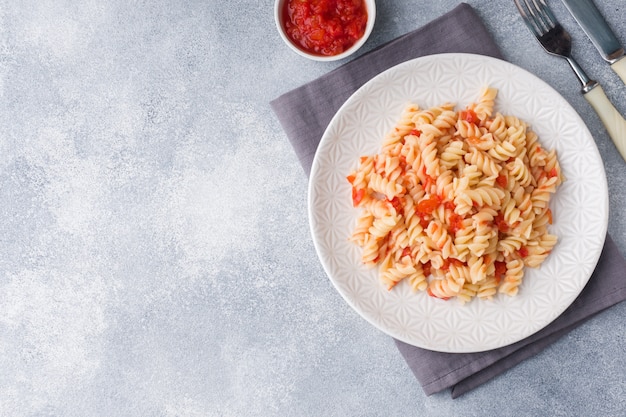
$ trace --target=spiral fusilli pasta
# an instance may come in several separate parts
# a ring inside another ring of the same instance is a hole
[[[495,111],[496,88],[484,88],[476,102],[461,110],[449,103],[427,109],[411,104],[404,109],[397,124],[383,139],[381,150],[377,155],[361,156],[357,168],[346,177],[352,186],[353,206],[364,210],[358,217],[350,240],[362,248],[362,262],[370,267],[379,267],[380,279],[389,290],[405,279],[414,291],[427,291],[432,296],[444,299],[454,297],[464,303],[476,298],[490,299],[498,293],[514,296],[518,293],[524,274],[524,267],[539,267],[557,243],[557,236],[547,232],[553,217],[549,206],[550,198],[564,180],[555,150],[544,150],[537,136],[526,123],[514,116],[501,114]]]

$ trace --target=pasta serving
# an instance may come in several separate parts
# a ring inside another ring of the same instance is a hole
[[[547,232],[553,216],[548,204],[552,195],[564,180],[555,151],[544,149],[530,127],[515,116],[506,116],[494,111],[497,89],[487,87],[482,90],[477,101],[460,110],[450,103],[426,109],[411,103],[404,109],[395,127],[385,135],[380,153],[361,157],[357,168],[346,177],[352,186],[353,206],[362,209],[350,240],[362,248],[362,261],[369,267],[379,267],[379,278],[389,290],[405,279],[414,291],[427,291],[429,295],[444,299],[455,297],[464,304],[475,297],[489,299],[498,292],[513,296],[518,293],[525,267],[539,267],[557,243],[557,237]]]

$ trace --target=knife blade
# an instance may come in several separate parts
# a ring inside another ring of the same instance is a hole
[[[562,0],[566,7],[598,50],[604,59],[608,62],[625,84],[626,82],[626,54],[624,49],[620,42],[592,0]]]

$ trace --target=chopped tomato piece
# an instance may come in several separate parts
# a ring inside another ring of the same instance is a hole
[[[352,188],[352,192],[353,206],[355,207],[359,205],[363,198],[365,194],[365,190],[363,189],[357,189],[354,187]]]
[[[427,277],[431,275],[431,265],[430,261],[429,261],[424,264],[422,264],[422,269],[424,273],[425,276]]]
[[[452,264],[453,264],[459,267],[462,266],[467,265],[466,263],[454,258],[451,260]]]
[[[423,215],[430,214],[441,204],[441,200],[439,196],[435,195],[431,195],[429,198],[421,200],[416,207],[416,214]]]
[[[409,134],[412,135],[419,137],[420,137],[421,133],[421,131],[416,129],[414,129],[410,131]]]
[[[506,266],[506,262],[501,261],[497,261],[494,263],[495,269],[495,277],[497,282],[499,283],[503,276],[505,275],[507,270]]]
[[[507,177],[503,174],[501,174],[496,178],[496,182],[503,188],[505,188],[507,185],[508,181]]]
[[[354,181],[356,177],[354,175],[350,175],[346,177],[348,181],[348,182],[352,184]]]
[[[551,178],[558,176],[558,171],[556,167],[554,167],[549,171],[548,176]]]
[[[459,114],[460,119],[464,120],[470,123],[477,124],[481,121],[480,120],[474,111],[470,109],[460,111]]]
[[[402,257],[404,258],[406,256],[411,256],[412,252],[410,247],[405,247],[402,252]]]
[[[453,265],[458,267],[463,265],[465,264],[461,261],[457,259],[453,258],[445,258],[443,264],[441,268],[443,270],[449,270],[450,266]]]
[[[450,214],[448,231],[453,234],[455,234],[459,231],[463,229],[463,217],[455,213]]]
[[[427,189],[433,184],[437,181],[436,180],[430,176],[426,176],[425,182],[424,184],[424,188]]]
[[[407,164],[406,158],[403,154],[399,159],[400,159],[400,167],[403,172],[407,171],[406,170]]]
[[[393,206],[397,213],[402,213],[403,211],[403,204],[399,197],[395,197],[391,200],[387,200]]]
[[[527,257],[529,254],[528,249],[526,247],[522,247],[517,251],[519,255],[523,258]]]
[[[498,228],[499,232],[505,233],[509,231],[509,226],[504,219],[504,215],[500,212],[499,212],[494,219],[494,222]]]

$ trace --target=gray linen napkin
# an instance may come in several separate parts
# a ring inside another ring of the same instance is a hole
[[[469,5],[462,3],[454,9],[428,24],[364,55],[307,84],[286,93],[274,100],[270,104],[293,146],[307,175],[309,174],[317,146],[330,120],[347,98],[366,82],[381,72],[404,61],[430,54],[452,52],[476,53],[501,58],[500,52],[479,17]],[[427,395],[451,388],[451,396],[455,398],[469,391],[537,353],[583,322],[604,309],[626,299],[626,261],[608,234],[604,248],[597,267],[585,289],[575,301],[563,314],[544,329],[521,341],[505,347],[485,352],[456,354],[437,352],[423,349],[395,340],[396,345]]]

